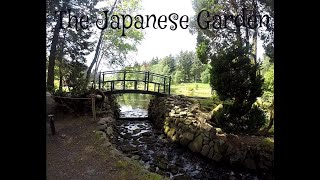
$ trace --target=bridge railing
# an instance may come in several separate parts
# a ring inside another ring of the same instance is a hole
[[[99,88],[107,91],[124,90],[136,90],[151,91],[161,93],[170,94],[171,76],[168,76],[150,72],[148,71],[143,71],[123,70],[119,70],[115,71],[105,71],[99,73],[99,77],[98,84]]]

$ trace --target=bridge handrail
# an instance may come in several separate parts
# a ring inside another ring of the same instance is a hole
[[[146,82],[155,84],[159,84],[164,85],[164,83],[159,82],[149,81],[145,80],[147,81],[143,80],[129,80],[125,79],[127,80],[119,79],[115,79],[117,80],[109,80],[101,81],[101,83],[105,83],[117,81],[121,81],[136,82],[134,81],[141,82]],[[167,81],[165,85],[168,85],[170,83],[168,82]]]
[[[153,75],[157,77],[158,75],[158,77],[162,77],[169,78],[170,76],[160,74],[151,72],[149,71],[143,71],[127,70],[117,70],[113,71],[103,71],[99,73],[106,74],[112,74],[125,73],[123,72],[130,73],[135,73],[144,74],[149,72],[149,75]]]
[[[145,71],[125,70],[115,70],[113,71],[107,71],[99,72],[99,79],[98,83],[99,85],[99,89],[101,89],[101,83],[103,87],[106,83],[111,82],[111,87],[112,85],[111,91],[115,90],[114,89],[115,82],[123,82],[123,90],[125,90],[126,86],[125,87],[126,82],[135,82],[134,85],[134,86],[137,91],[137,83],[140,82],[144,82],[144,91],[149,91],[149,84],[152,83],[154,84],[154,88],[155,90],[157,84],[158,86],[158,93],[160,89],[160,84],[163,88],[163,93],[167,93],[170,94],[170,88],[171,80],[171,76],[168,76],[150,72],[151,71]],[[126,75],[130,73],[143,74],[144,74],[144,80],[134,79],[126,79]],[[105,80],[105,74],[119,74],[119,73],[123,74],[122,79],[109,80]],[[163,82],[156,82],[150,81],[150,76],[153,77],[159,77],[163,79],[163,81],[161,80]],[[101,76],[102,74],[102,78],[101,80]],[[167,87],[168,85],[168,89]]]

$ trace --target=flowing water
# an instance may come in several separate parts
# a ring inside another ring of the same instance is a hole
[[[150,171],[169,177],[171,179],[215,179],[219,180],[224,179],[232,180],[243,179],[247,180],[273,179],[271,175],[265,174],[258,174],[243,172],[238,172],[226,168],[218,167],[211,161],[196,154],[178,144],[170,142],[170,140],[166,137],[164,133],[153,127],[151,121],[147,120],[138,121],[126,120],[117,120],[117,128],[119,135],[118,140],[116,143],[117,148],[121,150],[130,157],[139,161]],[[118,97],[118,103],[120,104],[121,110],[120,117],[147,117],[148,115],[147,109],[149,101],[153,96],[150,95],[126,94]]]

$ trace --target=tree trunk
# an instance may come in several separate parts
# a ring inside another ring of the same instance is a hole
[[[54,70],[56,55],[58,41],[60,29],[60,24],[63,22],[60,22],[60,18],[58,18],[57,22],[54,29],[53,39],[51,45],[49,59],[48,71],[47,84],[47,88],[49,91],[53,91],[54,89]],[[62,2],[63,4],[63,6],[61,10],[65,10],[69,1],[69,0],[64,1],[66,2]]]
[[[64,36],[62,41],[60,45],[59,61],[60,65],[59,66],[59,92],[62,93],[62,82],[63,76],[62,71],[63,63],[62,65],[63,61],[63,50],[65,42],[65,38],[66,34],[64,32]]]
[[[254,49],[255,47],[254,52],[255,52],[254,57],[254,61],[256,65],[257,63],[257,48],[258,32],[258,28],[256,27],[254,31],[253,37],[254,45]],[[253,3],[253,16],[256,16],[258,11],[258,7],[255,1],[251,2]],[[260,68],[259,70],[259,75],[260,73]]]
[[[101,30],[101,31],[98,43],[96,49],[94,58],[89,67],[87,71],[86,79],[87,83],[89,83],[91,72],[94,65],[97,62],[99,54],[102,41],[103,34],[104,30]],[[110,18],[110,16],[113,12],[117,2],[117,0],[115,0],[115,1],[112,7],[110,12],[108,13],[108,17],[105,23],[108,23]]]
[[[57,47],[59,34],[59,28],[60,24],[59,19],[54,29],[54,33],[52,42],[50,52],[49,60],[48,71],[47,84],[47,88],[49,91],[53,91],[54,89],[54,70],[56,54]]]
[[[59,73],[59,93],[62,93],[62,81],[63,77],[62,72],[62,58],[58,59],[60,60]]]
[[[86,79],[89,84],[89,82],[92,69],[98,58],[99,52],[100,52],[100,48],[102,41],[103,34],[103,30],[101,30],[101,31],[98,43],[96,49],[94,58],[89,67],[87,71]]]
[[[100,60],[98,62],[97,60],[96,66],[94,71],[93,84],[93,88],[96,89],[96,75],[100,64],[101,60],[104,55],[104,53],[100,56]]]

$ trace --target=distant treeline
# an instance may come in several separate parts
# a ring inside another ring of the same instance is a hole
[[[206,64],[202,64],[200,60],[199,60],[194,52],[190,51],[181,51],[177,56],[169,55],[162,58],[155,57],[150,61],[141,63],[135,62],[133,65],[125,67],[126,70],[130,70],[149,71],[155,73],[167,75],[172,77],[172,83],[180,83],[185,82],[183,83],[196,82],[209,83],[210,77],[210,67]]]

